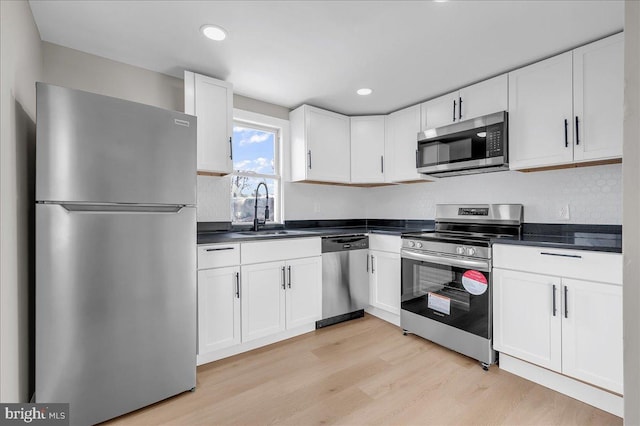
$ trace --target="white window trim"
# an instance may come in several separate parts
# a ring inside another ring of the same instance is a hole
[[[286,175],[289,168],[284,166],[289,164],[288,156],[284,156],[288,151],[284,146],[289,144],[289,131],[290,127],[289,120],[286,120],[254,112],[233,108],[233,120],[255,125],[258,127],[266,127],[279,129],[279,135],[278,152],[274,153],[277,157],[276,163],[278,164],[280,180],[279,187],[279,195],[278,206],[280,213],[280,221],[274,223],[284,223],[285,219],[285,212],[284,208],[285,204],[284,184]],[[253,174],[252,177],[264,177],[273,178],[269,175],[259,175]]]

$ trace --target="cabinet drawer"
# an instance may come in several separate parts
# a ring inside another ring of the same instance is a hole
[[[573,250],[552,248],[497,244],[493,245],[493,267],[550,275],[616,284],[622,285],[622,275],[623,267],[621,254],[597,252],[582,250]]]
[[[220,267],[232,266],[240,264],[240,244],[213,244],[211,245],[206,245],[198,246],[198,270]]]
[[[402,242],[400,236],[392,235],[388,235],[369,233],[369,249],[374,250],[390,252],[395,253],[400,253]]]
[[[287,238],[268,241],[242,243],[242,265],[248,264],[268,262],[308,257],[321,256],[321,239],[317,237],[312,238]]]

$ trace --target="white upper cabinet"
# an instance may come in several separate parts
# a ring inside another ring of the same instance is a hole
[[[291,140],[291,175],[292,181],[310,181],[348,183],[351,177],[350,168],[351,164],[350,155],[350,117],[306,105],[304,105],[290,112]]]
[[[421,122],[420,105],[414,105],[414,106],[397,111],[386,116],[385,131],[386,131],[385,146],[385,180],[388,182],[401,182],[421,180],[423,178],[417,173],[416,166],[417,135],[420,130]]]
[[[618,158],[622,156],[623,84],[623,34],[618,34],[602,40],[509,73],[509,162],[511,169],[522,169],[562,165],[580,162]]]
[[[233,121],[233,93],[231,84],[220,80],[191,72],[185,71],[184,75],[185,97],[185,113],[197,116],[197,168],[199,173],[215,175],[224,175],[232,172],[233,167],[231,142]]]
[[[351,183],[381,183],[385,181],[385,116],[379,115],[373,116],[350,117],[351,140]]]
[[[623,33],[613,36],[574,50],[573,55],[574,120],[575,137],[574,154],[574,160],[578,162],[622,157],[622,149],[624,69],[624,42]]]
[[[504,74],[461,89],[443,96],[422,103],[422,130],[443,126],[497,112],[507,110],[508,104],[508,75]]]
[[[509,76],[509,164],[512,169],[528,168],[543,165],[561,164],[571,162],[573,158],[572,140],[573,136],[572,115],[572,53],[568,52],[512,72]]]

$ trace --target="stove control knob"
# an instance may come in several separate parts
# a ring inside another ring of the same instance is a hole
[[[475,255],[476,251],[474,248],[470,247],[469,247],[467,248],[466,249],[466,253],[468,256],[472,256]]]
[[[424,245],[420,242],[417,242],[416,245],[417,248],[422,248],[423,246]]]
[[[461,246],[460,246],[456,248],[456,254],[462,255],[465,254],[465,248]]]
[[[415,242],[413,241],[409,241],[408,244],[408,246],[412,248],[415,247]]]

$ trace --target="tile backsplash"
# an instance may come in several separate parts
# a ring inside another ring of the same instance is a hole
[[[435,205],[439,203],[519,203],[524,205],[525,222],[550,223],[622,224],[622,164],[523,173],[510,171],[444,178],[434,182],[372,189],[367,204],[366,218],[379,218],[433,219],[435,214]],[[569,212],[568,219],[564,213],[568,205]]]
[[[433,220],[435,215],[435,205],[439,203],[519,203],[524,205],[525,222],[547,223],[602,224],[622,225],[622,164],[608,165],[525,173],[510,171],[444,178],[434,182],[407,184],[373,188],[347,187],[284,182],[285,220],[336,219],[352,219],[356,218]],[[230,221],[229,179],[198,176],[198,221]],[[569,215],[565,214],[568,205]]]

